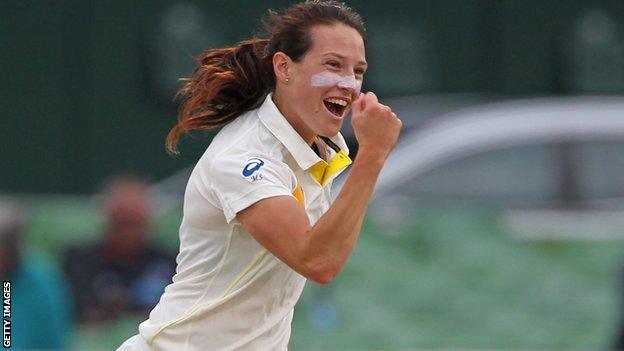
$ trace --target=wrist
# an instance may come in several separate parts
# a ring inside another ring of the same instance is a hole
[[[364,161],[368,163],[383,165],[389,154],[382,149],[373,147],[360,147],[357,154],[356,159]]]

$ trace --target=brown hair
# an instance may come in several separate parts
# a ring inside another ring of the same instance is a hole
[[[293,5],[285,9],[282,14],[269,10],[267,18],[263,22],[265,38],[258,37],[240,42],[234,47],[211,49],[204,52],[197,57],[198,64],[192,77],[184,79],[185,83],[178,93],[183,99],[179,111],[178,121],[168,134],[166,141],[167,150],[171,153],[177,153],[177,145],[181,134],[194,130],[206,130],[222,126],[230,122],[243,113],[259,106],[269,92],[275,88],[275,78],[272,66],[273,55],[277,52],[283,52],[295,62],[299,62],[312,45],[310,30],[313,25],[324,24],[328,25],[342,23],[355,29],[365,38],[365,32],[362,17],[342,2],[314,0]]]

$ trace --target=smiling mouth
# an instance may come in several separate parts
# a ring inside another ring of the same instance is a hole
[[[332,114],[337,117],[342,117],[347,107],[346,102],[342,101],[341,103],[337,102],[336,99],[327,99],[323,101],[323,102],[327,110]]]

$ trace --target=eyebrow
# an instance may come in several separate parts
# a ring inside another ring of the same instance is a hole
[[[347,59],[347,57],[341,54],[333,52],[328,52],[322,55],[325,56],[335,56],[341,59]],[[365,61],[360,61],[356,64],[358,65],[362,65],[366,67],[368,67],[368,63]]]

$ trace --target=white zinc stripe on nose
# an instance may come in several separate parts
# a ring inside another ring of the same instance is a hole
[[[359,91],[361,89],[362,81],[357,79],[352,75],[346,76],[342,76],[336,73],[331,72],[327,71],[323,71],[312,76],[311,79],[312,86],[318,87],[321,86],[332,86],[336,85],[340,88],[353,89]]]

